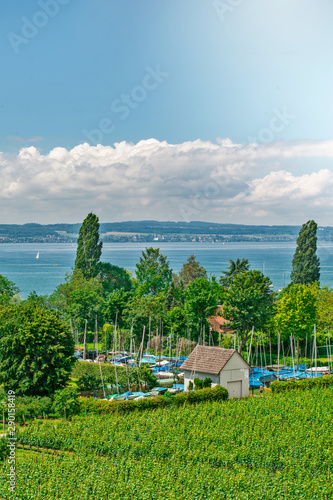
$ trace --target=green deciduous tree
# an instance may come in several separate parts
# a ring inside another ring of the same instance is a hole
[[[9,444],[11,444],[11,442],[6,439],[8,438],[3,437],[1,438],[0,439],[0,460],[3,460],[8,457],[10,453],[10,449]]]
[[[95,278],[86,278],[81,270],[75,269],[72,275],[67,276],[66,283],[60,285],[55,291],[50,298],[50,303],[56,307],[62,314],[66,321],[72,320],[73,328],[83,329],[85,324],[86,319],[88,323],[88,329],[94,330],[96,314],[100,325],[103,322],[105,313],[102,284]]]
[[[0,275],[0,304],[8,303],[14,296],[15,295],[19,293],[19,290],[17,286],[12,282],[2,275]]]
[[[140,366],[139,371],[139,376],[140,382],[143,382],[145,390],[150,390],[158,385],[158,380],[156,376],[152,372],[151,368],[143,364],[143,365]]]
[[[179,273],[179,277],[181,281],[184,285],[188,285],[191,282],[198,278],[207,278],[207,273],[204,267],[199,265],[201,264],[196,260],[196,255],[190,255],[187,260],[187,261],[182,267]]]
[[[8,305],[0,314],[0,381],[5,387],[14,390],[19,395],[33,395],[48,396],[66,384],[74,361],[73,356],[74,350],[73,339],[68,326],[64,324],[57,312],[49,310],[30,300],[17,305]]]
[[[316,234],[317,230],[317,225],[313,220],[309,220],[307,223],[303,224],[298,237],[296,250],[292,262],[292,271],[290,276],[292,284],[310,284],[320,280],[320,270],[319,259],[316,254],[317,246],[317,238]]]
[[[54,395],[53,405],[53,409],[56,416],[62,418],[66,415],[66,419],[71,416],[76,415],[80,412],[80,405],[77,391],[71,387],[66,387],[56,391]]]
[[[304,340],[309,331],[313,331],[314,324],[316,323],[317,309],[318,285],[319,284],[315,283],[311,285],[291,284],[282,291],[275,306],[276,310],[274,320],[276,329],[281,335],[282,340],[289,340],[290,335],[293,334],[300,340]]]
[[[97,266],[97,274],[96,276],[98,280],[102,284],[104,292],[107,294],[115,290],[124,289],[124,291],[130,291],[132,287],[132,282],[130,274],[124,269],[120,267],[113,265],[108,262],[99,262]]]
[[[117,316],[117,325],[122,328],[124,325],[124,311],[128,303],[132,296],[130,292],[126,292],[123,288],[119,290],[115,290],[108,295],[105,301],[105,316],[108,321],[114,322]]]
[[[79,235],[77,243],[77,250],[75,264],[75,269],[80,269],[85,277],[88,278],[95,277],[98,272],[98,265],[102,251],[102,242],[99,241],[99,218],[94,214],[90,212],[83,222],[79,231]]]
[[[223,307],[223,314],[225,318],[230,320],[230,326],[239,336],[240,341],[239,348],[240,353],[248,338],[248,334],[253,327],[258,328],[264,327],[265,324],[272,315],[274,294],[271,291],[271,282],[269,278],[264,276],[259,270],[250,270],[235,275],[226,292]]]
[[[153,332],[163,319],[163,300],[161,296],[142,296],[134,295],[127,303],[123,313],[123,318],[129,327],[133,324],[133,332],[136,336],[140,342],[144,325],[148,333],[149,317],[151,321],[151,329]]]
[[[186,288],[185,293],[185,307],[184,307],[188,323],[191,327],[192,333],[196,336],[198,335],[202,326],[206,326],[206,333],[208,339],[208,327],[207,318],[212,315],[216,314],[218,304],[221,303],[222,293],[222,289],[215,279],[209,280],[206,278],[198,278],[190,283]]]
[[[156,295],[166,290],[171,285],[172,279],[172,271],[170,268],[169,263],[164,255],[160,253],[160,250],[151,247],[144,250],[139,262],[136,266],[136,276],[138,287],[138,293],[142,295]]]
[[[317,316],[316,320],[317,334],[318,340],[321,345],[325,345],[326,339],[329,333],[330,337],[330,342],[333,346],[333,289],[329,289],[328,287],[324,287],[318,291],[317,308]]]
[[[166,324],[170,329],[172,326],[173,334],[178,336],[181,337],[185,337],[187,330],[187,320],[186,315],[183,308],[176,306],[167,311],[165,315],[165,320]]]

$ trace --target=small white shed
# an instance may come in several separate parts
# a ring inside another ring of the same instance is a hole
[[[181,366],[181,370],[184,371],[184,390],[187,392],[190,380],[194,384],[194,379],[197,378],[201,379],[212,378],[212,387],[218,384],[227,389],[229,393],[229,398],[239,398],[249,396],[249,374],[250,366],[235,349],[225,349],[217,347],[210,347],[197,345],[190,355]]]

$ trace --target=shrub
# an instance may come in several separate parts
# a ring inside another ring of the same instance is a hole
[[[28,396],[26,397],[18,397],[16,400],[16,421],[20,423],[24,423],[26,421],[45,416],[50,416],[52,413],[52,399],[48,397],[40,397]]]
[[[210,388],[212,383],[212,379],[210,378],[205,378],[204,380],[197,378],[194,379],[195,386],[195,390],[206,388]]]
[[[54,395],[53,408],[55,415],[61,418],[64,417],[66,411],[66,418],[79,413],[80,411],[80,405],[78,397],[78,394],[76,390],[70,387],[65,387],[67,388],[56,391]]]
[[[10,453],[10,448],[8,447],[8,443],[7,439],[3,437],[4,438],[0,438],[0,460],[2,460],[8,457]]]
[[[81,411],[87,410],[87,414],[102,414],[123,413],[127,413],[135,411],[141,411],[153,409],[162,408],[169,406],[181,406],[187,403],[196,403],[208,401],[222,401],[228,399],[228,391],[224,388],[218,385],[213,388],[214,389],[207,388],[191,392],[177,394],[173,397],[158,396],[153,398],[146,398],[136,401],[112,401],[100,400],[89,398],[80,398],[80,403]]]
[[[271,388],[273,393],[279,393],[295,389],[300,390],[305,390],[314,387],[324,387],[333,386],[333,376],[328,375],[322,377],[297,380],[281,381],[275,381],[271,384]]]

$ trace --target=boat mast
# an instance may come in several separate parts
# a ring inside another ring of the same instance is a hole
[[[97,342],[97,356],[99,367],[99,368],[101,379],[103,391],[103,395],[105,399],[106,396],[104,382],[101,367],[100,358],[98,355],[98,337],[97,320],[97,316],[96,314],[95,323],[95,334]]]
[[[87,324],[87,320],[85,320],[84,338],[83,347],[83,360],[86,360],[86,336]]]
[[[280,334],[278,331],[278,380],[279,378],[280,362]]]

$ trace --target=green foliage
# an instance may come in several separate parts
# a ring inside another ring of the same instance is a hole
[[[140,295],[151,295],[155,296],[164,291],[171,285],[172,279],[172,271],[170,268],[169,263],[164,255],[160,253],[160,250],[151,247],[142,252],[142,255],[138,264],[136,264],[136,277]]]
[[[19,443],[60,450],[58,454],[26,454],[25,458],[17,461],[16,496],[26,500],[40,497],[44,500],[52,500],[58,496],[64,499],[81,500],[86,498],[99,499],[150,500],[158,498],[173,500],[207,500],[247,499],[270,500],[284,499],[293,500],[309,500],[331,498],[333,494],[331,475],[333,468],[333,458],[330,445],[333,432],[333,387],[309,389],[305,395],[298,391],[276,394],[271,397],[239,400],[204,402],[198,405],[181,402],[178,409],[164,401],[165,406],[151,411],[120,412],[102,416],[74,417],[71,422],[33,422],[18,434]],[[10,500],[12,495],[8,490],[8,465],[5,463],[0,479],[0,487],[3,500]],[[136,402],[145,405],[149,402],[143,400]],[[107,406],[112,404],[101,400]]]
[[[140,381],[142,381],[144,385],[144,390],[149,390],[158,385],[158,380],[156,376],[152,372],[151,368],[145,365],[141,365],[139,369],[139,375]]]
[[[97,216],[90,212],[81,225],[77,242],[77,250],[75,264],[75,269],[81,270],[85,278],[88,279],[94,277],[98,274],[98,265],[102,251],[102,242],[99,242],[99,220]]]
[[[221,276],[220,281],[221,285],[225,286],[229,286],[235,276],[238,274],[249,271],[250,266],[249,261],[250,260],[242,258],[244,259],[237,258],[236,261],[229,259],[229,266],[227,269],[227,271],[223,271],[224,276]]]
[[[309,220],[307,223],[303,224],[298,237],[296,250],[292,262],[292,271],[290,276],[292,284],[310,284],[315,282],[319,282],[320,276],[320,270],[319,259],[316,254],[317,246],[317,225],[313,220]]]
[[[135,411],[141,411],[160,408],[167,406],[174,407],[181,406],[185,404],[189,404],[200,403],[210,401],[224,401],[228,399],[228,391],[224,388],[218,385],[213,388],[204,388],[193,392],[179,393],[174,396],[174,398],[166,398],[162,396],[158,396],[153,398],[147,398],[137,401],[132,400],[126,401],[108,401],[89,398],[80,398],[81,411],[87,409],[87,414],[104,414],[127,413],[131,413]]]
[[[8,303],[12,300],[15,295],[19,293],[19,291],[18,287],[4,276],[0,274],[0,304]]]
[[[206,321],[209,316],[216,314],[217,307],[221,300],[222,294],[222,288],[214,279],[210,280],[206,278],[198,278],[188,284],[185,290],[185,312],[188,322],[192,327],[192,331],[198,334],[201,325],[206,325],[206,331],[208,335],[208,325]]]
[[[78,389],[81,391],[85,391],[98,390],[101,385],[101,379],[100,374],[96,374],[91,372],[86,372],[79,376],[78,379],[74,379]]]
[[[131,293],[126,291],[123,288],[121,289],[114,290],[110,293],[109,293],[105,301],[105,317],[109,319],[109,321],[115,322],[117,317],[117,325],[121,328],[125,326],[124,316],[124,312],[131,297],[132,297]]]
[[[98,281],[102,284],[103,290],[106,294],[122,289],[126,292],[130,291],[132,288],[132,283],[130,275],[126,270],[120,267],[111,264],[107,262],[99,262],[97,265],[97,276]]]
[[[179,273],[180,280],[185,286],[196,279],[201,278],[207,278],[207,273],[204,267],[199,265],[201,264],[196,260],[196,256],[192,254],[188,258],[186,263],[182,267]]]
[[[85,320],[88,322],[88,329],[94,330],[96,314],[98,319],[99,324],[103,322],[104,318],[104,312],[103,289],[101,284],[97,278],[86,278],[80,269],[75,269],[73,274],[66,277],[66,283],[60,285],[50,297],[50,304],[57,308],[63,315],[66,321],[72,320],[73,329],[84,330]]]
[[[272,314],[274,293],[270,290],[271,280],[258,270],[251,270],[236,274],[226,292],[223,307],[223,313],[226,319],[229,319],[231,328],[238,333],[240,340],[239,353],[245,344],[252,327],[259,329],[265,326],[265,324],[270,318]]]
[[[300,380],[280,381],[275,381],[271,384],[271,388],[274,393],[280,393],[297,389],[298,390],[304,390],[311,389],[315,387],[322,387],[326,388],[329,387],[333,387],[333,376],[328,375],[323,377],[309,378]]]
[[[76,361],[71,372],[71,377],[73,381],[78,381],[79,384],[83,380],[91,380],[92,385],[95,385],[94,389],[99,389],[102,385],[100,373],[100,368],[102,372],[103,378],[105,384],[110,384],[116,388],[116,376],[115,372],[117,372],[117,376],[118,384],[121,389],[126,389],[128,384],[127,381],[127,375],[129,379],[130,386],[137,384],[137,368],[129,368],[118,366],[115,369],[115,366],[109,363],[101,363],[101,367],[96,363],[83,362]],[[86,387],[85,385],[84,390],[91,390],[91,387]]]
[[[53,409],[56,416],[62,418],[66,413],[66,418],[76,415],[80,412],[80,405],[77,391],[73,388],[67,386],[66,388],[56,391],[54,395],[53,404]]]
[[[195,386],[195,390],[198,390],[206,388],[211,388],[212,380],[211,378],[205,378],[204,380],[197,378],[194,379]]]
[[[324,287],[318,291],[317,306],[317,315],[316,322],[318,342],[322,345],[324,345],[329,331],[333,332],[333,289],[329,289],[328,287]],[[330,335],[331,339],[330,343],[333,344],[333,337],[332,332]]]
[[[15,417],[17,422],[22,423],[38,418],[47,417],[53,416],[52,403],[52,399],[48,397],[29,396],[25,396],[16,398]]]
[[[179,337],[186,335],[187,327],[187,319],[186,315],[184,311],[181,307],[176,306],[166,312],[165,317],[165,322],[168,327],[173,329],[173,332],[177,332]]]
[[[25,301],[17,305],[8,306],[0,312],[0,381],[5,387],[14,390],[17,395],[33,395],[48,396],[67,383],[71,368],[74,362],[73,358],[74,348],[72,336],[68,326],[61,320],[57,312],[46,309],[31,301]]]
[[[141,342],[143,327],[149,325],[149,318],[151,318],[151,326],[152,330],[157,329],[163,316],[163,297],[160,295],[155,296],[149,295],[147,296],[133,295],[127,303],[123,313],[123,320],[129,325],[133,325],[133,333]]]
[[[10,449],[8,446],[9,442],[5,437],[1,437],[3,438],[0,438],[0,460],[6,459],[9,455],[10,453]]]
[[[287,288],[283,289],[275,306],[274,322],[277,330],[281,335],[282,340],[288,340],[291,334],[296,335],[300,340],[304,340],[309,332],[313,330],[314,324],[316,323],[317,311],[318,283],[316,282],[311,285],[296,284],[294,285],[290,284]]]

